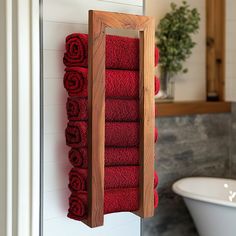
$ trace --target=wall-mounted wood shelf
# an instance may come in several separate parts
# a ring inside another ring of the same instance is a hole
[[[188,115],[200,114],[215,113],[226,113],[231,112],[231,103],[229,102],[207,102],[203,101],[193,102],[173,102],[167,103],[157,102],[156,100],[156,113],[155,111],[156,117],[181,116]]]

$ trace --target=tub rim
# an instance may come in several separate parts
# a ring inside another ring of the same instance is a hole
[[[176,194],[185,198],[191,199],[195,200],[209,203],[218,205],[231,207],[236,208],[236,203],[228,201],[216,199],[211,197],[204,196],[200,194],[194,194],[190,192],[180,189],[179,185],[184,181],[194,179],[194,180],[198,179],[202,179],[221,180],[232,181],[236,183],[236,180],[232,179],[221,178],[207,177],[185,177],[187,178],[183,178],[177,181],[172,185],[172,189]]]

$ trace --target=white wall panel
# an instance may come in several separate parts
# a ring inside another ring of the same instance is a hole
[[[67,229],[67,235],[74,236],[79,236],[77,235],[86,236],[114,236],[129,235],[133,236],[140,235],[140,229],[137,225],[137,219],[130,214],[126,213],[113,213],[115,214],[105,216],[104,222],[107,227],[99,227],[92,230],[86,226],[79,222],[74,222],[69,219],[66,219],[58,217],[50,219],[45,222],[44,231],[44,236],[50,236],[54,234],[58,236],[64,236],[62,229],[66,227]],[[84,231],[78,231],[82,227]],[[123,221],[124,217],[126,220],[126,222]],[[82,234],[79,233],[82,232]]]
[[[60,50],[64,51],[65,45],[65,40],[66,36],[74,32],[87,33],[88,29],[88,25],[87,24],[69,23],[65,23],[48,21],[44,21],[44,27],[43,25],[44,31],[44,36],[43,40],[44,49],[55,50]]]
[[[45,165],[52,162],[55,163],[62,162],[66,164],[67,162],[67,156],[69,149],[70,148],[65,145],[65,132],[60,132],[62,133],[58,133],[44,134],[44,165]]]
[[[44,183],[43,232],[43,236],[75,236],[79,235],[86,236],[119,236],[121,235],[140,236],[140,218],[130,213],[116,213],[105,216],[105,225],[96,229],[92,229],[79,222],[67,218],[68,202],[68,198],[70,193],[68,189],[68,173],[71,167],[67,157],[69,149],[65,143],[65,137],[64,133],[67,121],[66,116],[66,101],[67,95],[63,86],[64,65],[62,60],[65,48],[65,37],[69,34],[76,32],[87,33],[87,11],[90,9],[97,9],[107,11],[123,12],[127,13],[142,14],[143,9],[141,0],[111,0],[90,0],[86,1],[82,0],[45,0],[43,8],[43,51],[44,69],[43,73],[44,81],[44,161]],[[120,32],[121,35],[125,35],[137,36],[137,33],[132,32]],[[107,33],[115,33],[113,30]]]
[[[143,5],[143,1],[141,0],[100,0],[98,1],[108,2],[119,3],[129,5],[138,6],[142,7]]]
[[[54,0],[48,0],[44,2],[44,8],[43,6],[44,14],[44,20],[54,21],[59,22],[69,22],[87,24],[88,20],[88,10],[98,10],[118,12],[128,13],[132,13],[142,15],[142,10],[143,12],[142,6],[138,6],[119,3],[116,3],[116,1],[111,2],[107,1],[91,0]]]
[[[66,99],[67,97],[67,93],[64,88],[63,85],[63,80],[61,77],[60,79],[56,78],[46,78],[44,82],[44,104],[45,106],[50,105],[60,105],[65,106]]]
[[[64,72],[63,56],[64,54],[63,50],[59,49],[61,50],[44,50],[43,54],[44,62],[44,78],[63,78]]]

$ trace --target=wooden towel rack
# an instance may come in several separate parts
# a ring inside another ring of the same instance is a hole
[[[151,17],[101,11],[89,10],[89,75],[88,92],[89,126],[88,141],[89,159],[89,172],[88,207],[88,218],[84,223],[91,227],[95,227],[103,225],[104,217],[104,160],[105,138],[105,34],[106,28],[134,30],[139,31],[140,37],[140,79],[139,84],[140,116],[140,173],[139,196],[139,211],[133,212],[143,218],[153,216],[154,212],[153,180],[154,166],[154,140],[153,136],[155,119],[154,102],[154,60],[155,28],[154,19]]]

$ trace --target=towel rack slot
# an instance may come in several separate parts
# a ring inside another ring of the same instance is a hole
[[[143,218],[153,216],[154,212],[153,182],[154,164],[154,142],[153,133],[155,120],[154,101],[154,85],[153,81],[154,75],[154,56],[155,32],[154,19],[151,17],[133,15],[129,14],[90,10],[89,13],[89,61],[88,66],[89,70],[88,77],[88,96],[89,128],[88,138],[89,152],[89,179],[88,200],[88,218],[85,223],[91,227],[95,227],[103,225],[104,217],[103,207],[104,201],[104,167],[105,121],[105,34],[106,28],[134,30],[140,31],[140,80],[139,84],[140,88],[139,92],[140,110],[140,173],[139,196],[139,211],[133,212]]]

